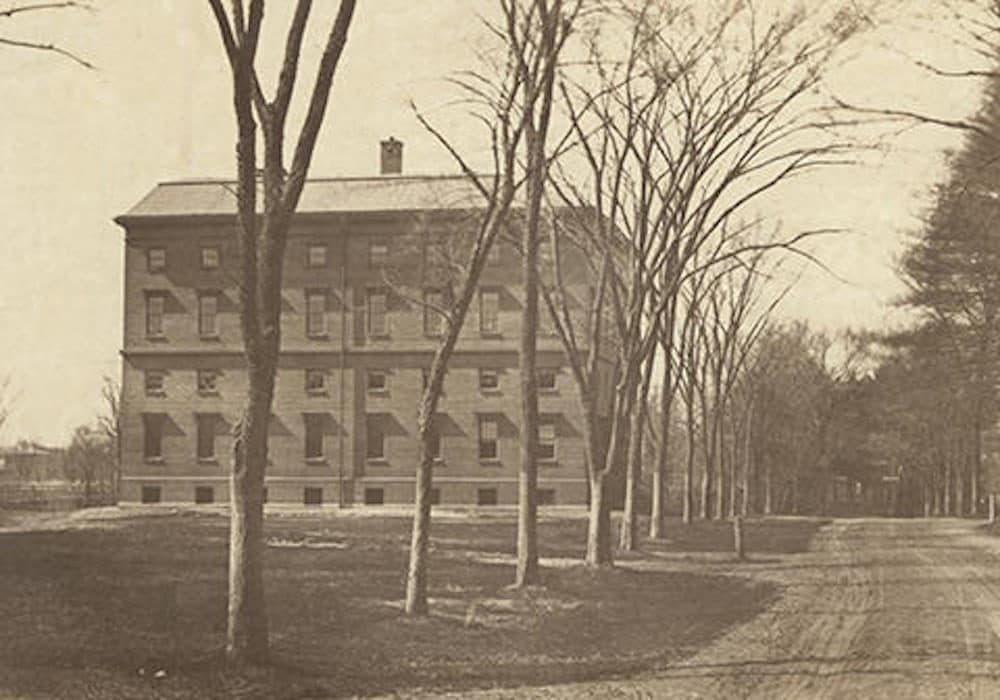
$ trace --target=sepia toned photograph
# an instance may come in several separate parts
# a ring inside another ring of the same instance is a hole
[[[0,0],[0,206],[5,213],[0,260],[0,700],[673,699],[1000,699],[1000,0]]]

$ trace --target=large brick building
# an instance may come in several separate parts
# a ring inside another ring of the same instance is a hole
[[[270,436],[267,496],[271,503],[395,503],[412,501],[416,458],[415,409],[441,326],[421,299],[441,292],[431,273],[430,250],[451,232],[468,231],[481,200],[463,177],[402,176],[399,142],[383,143],[383,174],[377,177],[320,179],[308,181],[288,240],[283,279],[282,349]],[[126,230],[122,421],[123,501],[215,502],[227,500],[232,428],[245,399],[245,379],[236,295],[235,197],[231,181],[201,180],[161,183],[117,222]],[[510,504],[517,500],[519,397],[517,351],[520,320],[520,258],[514,247],[501,243],[491,257],[450,366],[437,418],[440,464],[435,474],[436,498],[443,504]],[[557,337],[544,332],[539,339],[541,437],[540,502],[564,504],[585,502],[583,440],[574,387]],[[577,275],[571,295],[582,312],[587,280]]]

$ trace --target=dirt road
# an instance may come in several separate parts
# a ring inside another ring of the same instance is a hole
[[[461,697],[496,698],[948,698],[1000,698],[1000,544],[975,530],[978,523],[958,520],[837,520],[820,532],[807,553],[760,565],[755,574],[782,583],[786,592],[770,610],[735,629],[693,657],[643,678],[547,687],[483,691]]]

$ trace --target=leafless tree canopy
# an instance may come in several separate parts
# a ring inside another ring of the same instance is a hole
[[[85,68],[95,68],[91,63],[79,55],[58,44],[54,43],[19,38],[18,33],[17,20],[19,16],[30,13],[60,10],[92,10],[92,4],[75,0],[67,0],[60,2],[32,2],[18,3],[0,10],[0,45],[16,48],[55,53],[71,60]]]

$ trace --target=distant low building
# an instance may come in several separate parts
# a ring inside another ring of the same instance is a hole
[[[50,447],[31,441],[22,441],[11,447],[0,448],[0,481],[24,483],[60,480],[64,479],[63,466],[64,449]]]

